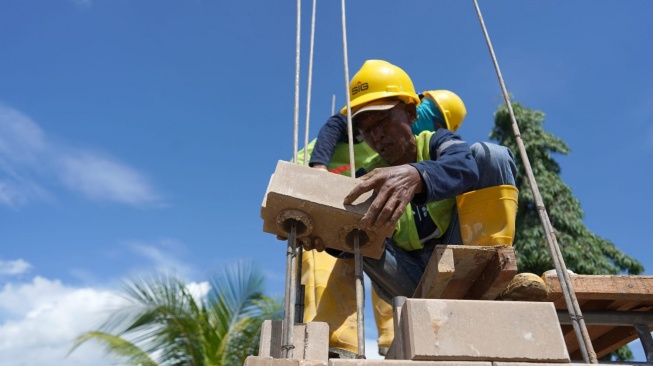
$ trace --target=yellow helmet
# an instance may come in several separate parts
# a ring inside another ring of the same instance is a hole
[[[408,104],[419,105],[419,97],[415,91],[412,81],[405,71],[398,67],[386,61],[380,60],[367,60],[351,80],[349,89],[352,114],[357,108],[373,101],[385,98],[396,97]],[[340,112],[342,114],[347,114],[347,106],[345,105]]]
[[[447,90],[434,90],[424,92],[423,94],[432,98],[436,103],[441,112],[444,117],[447,129],[455,133],[460,127],[466,115],[466,108],[461,98],[456,94]]]

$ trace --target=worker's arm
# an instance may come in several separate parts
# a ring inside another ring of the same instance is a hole
[[[346,117],[340,114],[336,114],[328,119],[327,121],[320,130],[308,165],[312,167],[323,166],[328,166],[335,149],[338,142],[348,142],[347,133],[347,124]]]
[[[430,141],[430,160],[409,164],[418,170],[424,185],[424,192],[414,196],[412,202],[416,204],[423,204],[454,197],[470,190],[475,185],[479,178],[478,169],[468,144],[457,135],[445,129],[439,129],[432,137]]]

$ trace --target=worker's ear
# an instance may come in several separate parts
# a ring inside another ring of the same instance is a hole
[[[406,114],[408,121],[410,121],[410,124],[414,123],[417,119],[416,105],[411,103],[412,104],[405,104],[404,106],[404,110]]]

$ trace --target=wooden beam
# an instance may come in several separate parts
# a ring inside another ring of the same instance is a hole
[[[653,276],[611,275],[570,275],[571,283],[577,298],[587,300],[616,300],[625,301],[648,302],[653,303]],[[562,293],[557,276],[555,275],[545,275],[544,280],[547,286],[549,293],[549,300],[555,301],[562,297]]]
[[[464,299],[494,300],[507,288],[509,283],[513,279],[517,272],[517,265],[513,247],[499,247],[493,258],[488,262],[483,271],[467,293]]]
[[[446,246],[437,246],[430,259],[423,275],[413,297],[420,298],[430,298],[434,299],[441,298],[442,294],[453,277],[455,270],[455,263],[453,254],[453,250],[448,249]]]
[[[492,299],[501,292],[501,287],[515,275],[516,267],[513,271],[513,266],[516,262],[514,255],[514,251],[511,247],[499,246],[475,246],[448,245],[436,247],[413,297],[420,298],[455,299],[474,298]],[[501,255],[496,254],[501,251]]]

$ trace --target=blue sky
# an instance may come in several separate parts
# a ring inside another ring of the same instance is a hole
[[[84,346],[67,359],[62,358],[74,336],[97,325],[99,315],[112,301],[120,279],[156,269],[175,268],[191,282],[199,283],[224,266],[240,259],[251,259],[265,271],[269,294],[283,294],[285,245],[263,231],[259,211],[266,187],[277,161],[292,157],[296,28],[296,1],[14,0],[0,1],[0,364],[38,364],[95,365],[110,361],[93,345]],[[653,2],[617,2],[507,1],[479,2],[508,88],[516,101],[546,114],[545,128],[569,144],[571,155],[555,157],[562,167],[562,176],[584,208],[586,226],[645,264],[647,276],[653,274],[653,257],[646,229],[650,224],[653,193],[648,187],[653,176],[653,49],[651,45]],[[353,75],[366,59],[384,59],[405,68],[418,90],[449,89],[461,95],[469,112],[460,133],[469,142],[486,140],[493,124],[493,113],[503,100],[472,1],[407,2],[358,0],[347,2],[349,71]],[[333,94],[338,108],[345,102],[340,2],[318,2],[310,126],[311,139],[330,114]],[[302,3],[300,144],[304,133],[311,2]],[[376,338],[371,314],[367,319],[367,338]],[[636,356],[643,357],[637,344]]]

